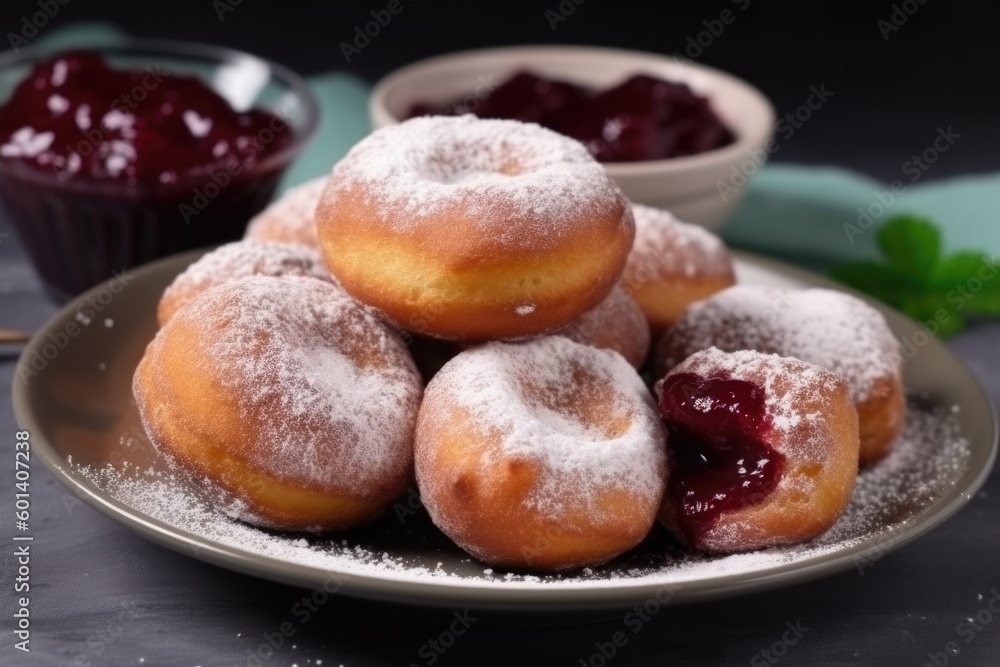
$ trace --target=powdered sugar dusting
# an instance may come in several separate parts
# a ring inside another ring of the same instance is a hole
[[[310,540],[308,548],[298,547],[300,536],[266,532],[235,520],[226,508],[205,504],[169,473],[133,468],[76,468],[94,485],[131,509],[214,544],[316,569],[318,582],[331,573],[374,577],[385,580],[474,586],[489,589],[578,589],[619,587],[629,585],[671,585],[771,570],[859,547],[853,561],[859,570],[874,563],[899,540],[900,531],[913,524],[958,481],[968,465],[970,450],[949,412],[918,401],[908,405],[906,429],[889,457],[859,475],[850,506],[831,530],[808,543],[750,553],[716,557],[685,553],[658,529],[644,545],[608,565],[571,574],[533,575],[482,567],[450,544],[421,513],[404,523],[391,516],[367,533]]]
[[[420,378],[401,340],[369,311],[331,284],[304,277],[252,277],[227,282],[211,289],[183,309],[156,335],[147,352],[148,363],[156,363],[161,347],[170,343],[174,326],[203,333],[193,354],[203,368],[191,371],[210,374],[229,395],[245,422],[255,425],[256,440],[239,444],[246,456],[279,478],[340,489],[349,488],[360,497],[366,497],[388,479],[407,475],[412,463],[412,436],[420,393]]]
[[[290,189],[251,220],[246,229],[245,238],[269,242],[294,243],[318,249],[319,243],[316,228],[316,209],[329,177],[325,175]]]
[[[320,216],[327,201],[346,196],[360,197],[379,221],[400,234],[419,235],[429,226],[440,225],[440,215],[463,209],[463,218],[478,226],[490,239],[512,249],[544,249],[580,233],[581,225],[594,216],[606,217],[618,207],[627,212],[621,223],[631,225],[623,195],[604,170],[579,142],[537,125],[510,120],[481,119],[469,115],[458,117],[419,117],[375,131],[360,142],[335,166],[332,179],[320,205]]]
[[[540,484],[529,493],[528,505],[557,520],[582,511],[599,515],[603,511],[594,500],[596,490],[611,488],[625,489],[656,503],[663,490],[665,465],[664,432],[651,397],[635,370],[617,354],[584,346],[562,337],[550,336],[519,344],[489,343],[461,353],[445,365],[427,387],[421,422],[461,407],[488,432],[497,434],[497,448],[484,445],[484,461],[521,459],[541,463]],[[588,397],[598,397],[603,404],[597,416],[581,414],[581,406]],[[422,488],[437,481],[421,476],[418,462],[418,479]],[[624,424],[619,432],[608,432],[612,423]]]
[[[312,277],[330,282],[334,280],[317,251],[299,246],[285,244],[265,243],[253,240],[245,240],[226,244],[207,254],[191,265],[177,277],[168,290],[213,284],[228,280],[254,275],[273,276],[294,275]]]
[[[202,257],[177,276],[164,292],[161,307],[161,323],[166,321],[172,313],[184,303],[213,286],[232,280],[250,276],[303,276],[330,282],[336,282],[326,267],[318,251],[301,246],[260,242],[255,240],[244,240],[224,245]]]
[[[676,345],[675,356],[666,360],[668,369],[693,352],[713,346],[729,351],[749,348],[765,352],[792,356],[834,371],[848,380],[854,402],[866,400],[878,379],[899,377],[901,363],[899,345],[881,314],[863,301],[845,293],[826,289],[789,290],[755,285],[735,285],[690,306],[664,339],[664,344]]]
[[[701,226],[680,221],[668,211],[634,203],[632,208],[636,229],[636,238],[626,266],[626,280],[632,285],[638,276],[672,274],[690,277],[701,275],[727,276],[732,274],[732,262],[726,246],[718,236]]]

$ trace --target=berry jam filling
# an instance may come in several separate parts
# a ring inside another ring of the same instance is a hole
[[[774,491],[781,478],[785,458],[764,440],[772,427],[765,410],[765,391],[754,383],[738,380],[700,377],[689,373],[681,373],[661,380],[657,387],[661,415],[669,431],[668,445],[671,473],[667,491],[678,510],[676,521],[687,542],[696,546],[722,513],[757,503]]]
[[[602,162],[631,162],[693,155],[725,146],[734,141],[734,136],[712,109],[708,99],[693,92],[686,84],[667,81],[646,75],[637,75],[608,90],[592,92],[570,83],[547,79],[522,70],[491,91],[482,87],[474,93],[439,107],[420,102],[411,107],[409,117],[432,114],[455,115],[471,113],[484,118],[500,118],[534,122],[581,141],[595,158]]]
[[[96,52],[72,51],[39,63],[14,91],[8,102],[0,110],[0,159],[20,161],[33,168],[55,174],[60,180],[77,179],[151,185],[176,183],[222,169],[244,169],[291,144],[294,137],[285,121],[263,110],[235,111],[227,101],[196,78],[173,74],[157,66],[131,70],[112,69]]]
[[[300,138],[280,116],[258,109],[239,112],[199,79],[172,73],[155,64],[139,69],[112,69],[99,53],[74,50],[38,63],[15,89],[0,111],[0,198],[49,294],[60,303],[123,270],[184,250],[241,239],[248,220],[270,200]]]

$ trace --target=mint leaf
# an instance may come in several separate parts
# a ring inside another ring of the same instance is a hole
[[[939,337],[949,337],[958,333],[964,329],[966,325],[965,318],[957,312],[947,309],[946,316],[939,320],[933,320],[940,327],[935,334]]]
[[[971,288],[967,290],[972,296],[968,303],[969,312],[976,315],[991,317],[996,317],[1000,316],[1000,273],[991,280],[984,281],[982,289],[974,292]]]
[[[965,325],[961,310],[957,310],[953,305],[948,303],[947,294],[939,291],[927,291],[929,292],[906,294],[898,308],[929,330],[936,334],[949,333],[959,330]]]
[[[878,242],[887,262],[854,262],[835,267],[830,273],[833,278],[889,304],[913,318],[932,334],[943,337],[950,336],[964,329],[968,318],[977,316],[1000,317],[1000,257],[968,251],[941,257],[941,234],[931,221],[913,215],[892,217],[879,231]]]
[[[929,274],[940,256],[941,244],[940,232],[929,220],[915,216],[894,216],[879,230],[878,243],[888,261],[889,265],[918,281],[923,281]]]
[[[1000,267],[990,256],[973,252],[960,252],[942,259],[935,266],[931,274],[931,283],[936,291],[944,292],[946,300],[950,308],[956,311],[966,310],[970,313],[988,316],[1000,316]]]
[[[922,290],[922,284],[895,268],[874,262],[853,262],[834,267],[830,272],[831,278],[899,308],[903,307],[906,296]]]
[[[990,259],[981,253],[973,252],[959,252],[940,259],[933,267],[930,273],[930,283],[934,288],[948,290],[955,289],[964,284],[971,278],[976,276],[980,269],[991,268]]]

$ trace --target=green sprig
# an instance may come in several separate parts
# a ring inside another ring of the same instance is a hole
[[[887,303],[925,324],[934,323],[932,329],[942,336],[952,335],[964,329],[969,317],[1000,317],[1000,258],[979,252],[965,251],[943,256],[940,230],[929,220],[911,215],[900,215],[892,218],[879,229],[878,244],[884,257],[884,262],[868,261],[846,263],[833,268],[830,274],[834,279]]]

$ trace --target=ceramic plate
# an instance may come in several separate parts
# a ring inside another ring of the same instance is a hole
[[[414,493],[400,501],[381,521],[365,529],[337,535],[286,535],[254,529],[208,507],[171,479],[167,468],[150,447],[138,423],[130,390],[133,370],[156,329],[154,308],[164,287],[199,254],[189,252],[126,273],[127,284],[101,285],[68,305],[40,330],[23,353],[13,385],[14,406],[19,423],[32,433],[33,452],[67,488],[101,512],[150,539],[192,557],[262,578],[359,597],[415,604],[501,610],[613,609],[643,603],[685,602],[730,596],[799,582],[851,568],[865,569],[890,551],[931,530],[957,512],[983,484],[996,454],[997,421],[990,401],[974,377],[951,352],[902,315],[878,305],[896,334],[913,347],[904,372],[910,403],[907,431],[924,445],[901,446],[892,457],[861,477],[848,514],[826,535],[805,545],[713,559],[687,554],[659,528],[637,549],[605,567],[553,577],[493,570],[458,550],[431,524]],[[831,286],[823,277],[755,256],[736,252],[740,282],[794,286]]]

